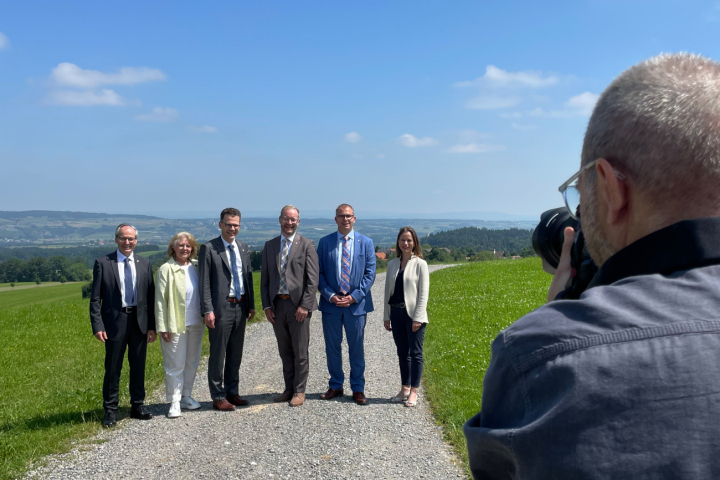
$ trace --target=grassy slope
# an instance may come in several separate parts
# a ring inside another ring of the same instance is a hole
[[[551,276],[543,272],[538,257],[518,260],[482,262],[442,270],[432,274],[428,309],[430,321],[424,347],[425,359],[424,379],[427,395],[437,419],[444,425],[447,437],[467,466],[467,449],[461,426],[471,417],[481,410],[482,380],[490,359],[492,342],[500,331],[528,312],[544,304]]]
[[[99,429],[102,418],[102,391],[104,348],[91,334],[87,299],[81,299],[79,284],[18,291],[0,292],[0,330],[3,334],[3,346],[0,350],[0,459],[0,480],[16,478],[27,468],[28,463],[50,453],[68,451],[73,439],[87,438]],[[146,369],[146,390],[152,391],[162,384],[164,376],[160,347],[158,342],[149,345]],[[127,389],[129,368],[126,359],[121,380],[120,418],[128,414],[129,396]],[[261,311],[259,279],[259,273],[254,278],[257,308]],[[204,338],[204,354],[208,353],[207,333]],[[261,312],[258,320],[265,320]]]

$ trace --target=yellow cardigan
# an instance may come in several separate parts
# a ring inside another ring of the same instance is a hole
[[[186,328],[185,321],[186,307],[185,303],[186,297],[186,285],[185,270],[171,257],[167,262],[159,268],[156,275],[155,310],[156,328],[157,332],[184,333]],[[192,266],[197,270],[197,260],[191,260]],[[194,294],[200,295],[199,291]]]

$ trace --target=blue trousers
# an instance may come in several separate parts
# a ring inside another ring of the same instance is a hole
[[[342,332],[344,327],[349,349],[350,371],[350,385],[353,392],[364,392],[365,379],[364,374],[365,367],[364,350],[364,330],[366,322],[366,315],[353,315],[348,308],[342,308],[335,312],[322,312],[323,331],[325,340],[327,363],[330,376],[329,387],[337,390],[343,388],[344,380],[344,374],[342,366]]]

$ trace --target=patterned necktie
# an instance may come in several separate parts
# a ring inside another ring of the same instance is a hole
[[[288,292],[286,280],[286,276],[287,262],[289,250],[289,240],[284,238],[282,242],[283,245],[280,268],[280,277],[279,290],[280,294],[285,294]]]
[[[236,255],[234,249],[234,245],[227,245],[230,250],[231,266],[235,297],[238,298],[241,296],[240,282],[238,273],[237,268],[237,262]]]
[[[135,295],[132,278],[132,274],[129,257],[124,259],[124,280],[125,302],[127,306],[132,306],[135,302]]]
[[[350,288],[349,282],[350,278],[350,258],[349,237],[345,235],[344,239],[341,276],[340,283],[340,287],[343,294],[347,294],[349,292]]]

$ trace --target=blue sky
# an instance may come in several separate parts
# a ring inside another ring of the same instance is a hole
[[[322,2],[39,2],[0,1],[0,210],[44,209],[190,216],[234,206],[247,213],[273,211],[290,202],[307,211],[330,211],[341,202],[352,203],[358,214],[391,211],[410,218],[416,213],[489,211],[532,216],[562,203],[556,188],[578,168],[582,138],[592,104],[608,83],[625,68],[661,52],[691,51],[720,60],[720,3],[692,1],[484,2]]]

